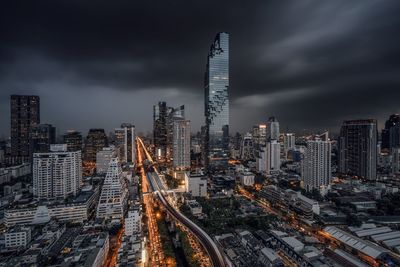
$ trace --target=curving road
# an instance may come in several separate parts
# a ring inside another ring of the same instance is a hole
[[[222,267],[226,266],[223,255],[222,254],[215,243],[207,233],[185,216],[172,206],[169,202],[165,196],[165,187],[158,174],[158,171],[154,167],[154,172],[150,172],[146,173],[146,175],[152,188],[155,192],[159,198],[161,202],[165,207],[169,214],[189,229],[190,232],[196,237],[207,252],[209,256],[214,267]],[[137,137],[137,139],[146,155],[147,159],[152,163],[153,163],[151,156],[148,152],[141,139]]]

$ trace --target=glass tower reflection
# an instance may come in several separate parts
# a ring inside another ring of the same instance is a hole
[[[205,106],[206,128],[206,156],[205,161],[206,167],[215,167],[226,164],[228,159],[229,131],[229,100],[228,96],[229,80],[229,33],[222,32],[217,34],[208,54],[207,66],[205,76]]]

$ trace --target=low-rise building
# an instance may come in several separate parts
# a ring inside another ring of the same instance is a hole
[[[5,247],[8,248],[26,247],[29,243],[31,240],[31,229],[30,227],[20,226],[16,226],[9,231],[5,233]]]
[[[207,177],[204,176],[199,174],[191,174],[185,173],[185,191],[190,194],[194,197],[206,197],[207,195]]]

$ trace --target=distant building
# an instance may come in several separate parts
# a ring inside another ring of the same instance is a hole
[[[377,122],[373,119],[368,119],[364,120],[358,120],[344,121],[342,125],[339,140],[339,164],[340,172],[345,174],[356,175],[368,180],[376,180],[377,174],[376,170],[377,160]]]
[[[106,174],[109,167],[109,166],[111,159],[117,157],[117,153],[115,147],[113,146],[109,146],[111,147],[104,147],[101,151],[97,152],[96,159],[96,173],[99,174]]]
[[[134,163],[136,162],[136,147],[135,138],[136,140],[135,126],[131,124],[127,123],[123,123],[120,128],[115,129],[115,144],[118,151],[119,158],[121,162],[125,162]]]
[[[185,107],[186,106],[182,105],[174,108],[168,106],[167,113],[167,121],[166,119],[167,126],[166,124],[167,130],[167,140],[166,155],[166,159],[169,160],[173,158],[174,140],[174,123],[176,120],[180,120],[185,119]]]
[[[207,65],[205,75],[205,115],[206,119],[205,154],[205,168],[222,166],[226,166],[228,162],[229,142],[229,99],[228,95],[229,85],[229,34],[224,32],[219,32],[216,36],[210,48],[207,60]]]
[[[287,157],[289,149],[290,150],[294,150],[295,148],[295,134],[293,133],[285,133],[283,136],[284,148],[285,156]]]
[[[302,163],[302,179],[304,188],[308,191],[311,191],[312,189],[316,189],[320,191],[327,188],[330,183],[332,177],[331,164],[331,153],[332,145],[330,139],[322,139],[319,137],[315,137],[312,139],[307,141],[307,146]]]
[[[250,133],[246,133],[243,138],[241,143],[240,150],[240,158],[243,160],[251,160],[255,158],[255,148],[253,138],[251,134]]]
[[[275,117],[271,117],[268,119],[267,126],[267,140],[279,140],[280,132],[279,123]]]
[[[399,174],[400,172],[400,147],[398,148],[393,148],[391,149],[392,163],[392,174]]]
[[[266,149],[265,148],[266,154],[266,171],[268,174],[272,172],[276,172],[280,170],[280,163],[281,165],[280,158],[280,143],[276,140],[269,140],[271,141],[267,142]]]
[[[399,114],[391,114],[389,118],[385,123],[385,127],[386,128],[382,129],[382,134],[381,138],[382,138],[381,148],[390,150],[390,149],[395,147],[395,143],[399,144],[399,139],[400,137],[399,132],[400,116]],[[398,128],[391,131],[391,129],[396,127]]]
[[[207,177],[202,175],[196,174],[191,174],[185,173],[185,191],[190,194],[194,197],[206,197],[207,195]]]
[[[100,197],[97,209],[97,218],[114,219],[119,219],[123,218],[127,205],[128,195],[128,191],[126,182],[122,174],[122,170],[117,158],[113,158],[110,162],[108,170],[105,178]]]
[[[86,161],[95,162],[96,160],[96,155],[99,151],[108,146],[108,139],[106,134],[105,133],[104,129],[90,129],[86,139],[85,141],[84,154],[84,160]]]
[[[190,169],[191,164],[190,157],[190,148],[191,132],[190,121],[182,119],[175,119],[173,123],[173,165],[175,169],[186,170]]]
[[[67,150],[70,151],[82,151],[83,146],[82,137],[81,133],[74,130],[70,130],[68,131],[63,136],[64,145],[65,143],[67,146]]]
[[[168,110],[166,102],[161,101],[157,103],[159,104],[153,106],[153,142],[155,149],[155,154],[158,159],[165,158],[166,154],[167,146],[167,126],[168,114]]]
[[[266,145],[267,137],[267,125],[265,124],[261,124],[259,125],[253,126],[252,136],[253,138],[254,144],[256,148],[257,149],[262,146],[264,146]]]
[[[66,145],[51,145],[49,153],[34,153],[33,158],[33,193],[36,198],[45,200],[60,199],[64,199],[71,195],[76,195],[80,190],[82,182],[82,166],[81,153],[80,151],[72,152],[68,152]]]
[[[30,151],[30,137],[31,129],[36,125],[40,124],[40,100],[39,96],[25,95],[11,95],[10,103],[11,113],[11,156],[18,162],[29,161],[31,156]]]
[[[56,128],[54,127],[50,124],[40,124],[33,126],[31,129],[30,135],[30,139],[31,153],[42,153],[49,152],[50,150],[50,145],[56,143]]]

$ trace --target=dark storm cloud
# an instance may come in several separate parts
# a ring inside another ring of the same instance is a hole
[[[1,132],[8,128],[8,96],[13,93],[39,93],[42,97],[42,117],[63,129],[74,127],[85,129],[98,126],[112,128],[124,120],[134,121],[142,129],[151,129],[151,106],[159,100],[166,99],[174,105],[186,104],[196,130],[202,122],[203,76],[208,48],[216,32],[225,30],[231,34],[231,118],[233,129],[245,130],[253,123],[263,122],[270,115],[276,115],[283,125],[291,130],[337,128],[341,120],[368,116],[383,119],[391,113],[400,111],[398,100],[400,96],[400,38],[398,34],[400,5],[396,0],[330,1],[305,0],[301,1],[250,1],[246,4],[242,1],[97,1],[14,1],[2,6],[0,13],[0,96]],[[117,109],[109,107],[110,100]]]

